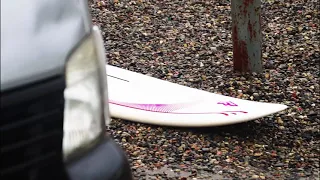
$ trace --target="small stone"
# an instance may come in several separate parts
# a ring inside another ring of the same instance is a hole
[[[307,19],[311,19],[313,17],[311,15],[307,15],[305,16]]]
[[[201,75],[201,79],[204,81],[208,79],[207,78],[205,75]]]
[[[286,27],[287,31],[291,32],[293,29],[292,27],[287,27],[287,29]]]
[[[270,74],[268,73],[266,73],[265,76],[266,79],[270,79]]]
[[[313,111],[310,111],[307,116],[310,117],[317,116],[317,113]]]
[[[252,175],[252,179],[259,179],[259,175],[254,175],[256,174]]]
[[[186,146],[184,145],[186,144],[182,144],[178,149],[180,151],[184,151]]]
[[[142,159],[141,161],[140,159],[136,161],[138,164],[142,164]]]
[[[282,119],[279,117],[277,117],[277,123],[281,125],[284,123]]]
[[[217,47],[210,47],[210,50],[215,51],[217,51]]]
[[[285,165],[282,163],[278,163],[273,166],[277,167],[281,167]]]
[[[206,152],[210,151],[210,148],[202,148],[203,153],[204,152]]]
[[[255,97],[259,97],[259,94],[257,93],[253,93],[254,98]]]

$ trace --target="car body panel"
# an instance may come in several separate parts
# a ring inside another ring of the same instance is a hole
[[[27,1],[1,0],[1,91],[5,91],[14,88],[33,82],[42,80],[63,72],[64,68],[65,62],[75,46],[88,34],[91,32],[91,18],[88,12],[87,4],[87,0],[31,0]]]

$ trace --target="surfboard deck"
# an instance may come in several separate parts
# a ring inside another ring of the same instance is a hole
[[[127,70],[110,65],[106,65],[108,88],[109,109],[112,117],[120,118],[126,120],[143,123],[168,126],[189,127],[221,126],[249,121],[276,113],[287,108],[287,106],[282,104],[258,102],[240,99],[212,93],[197,89],[180,85]]]

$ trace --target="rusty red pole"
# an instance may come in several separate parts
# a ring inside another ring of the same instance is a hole
[[[233,54],[234,70],[242,72],[256,72],[258,73],[262,71],[262,46],[261,23],[261,0],[231,0],[232,27],[233,50]]]

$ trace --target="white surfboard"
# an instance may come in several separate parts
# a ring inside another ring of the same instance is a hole
[[[244,100],[208,92],[188,87],[162,80],[106,64],[108,86],[109,106],[111,116],[114,117],[137,122],[158,125],[186,127],[193,127],[216,126],[232,124],[249,121],[269,115],[287,109],[286,105],[271,103],[266,103]]]

